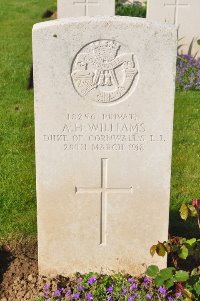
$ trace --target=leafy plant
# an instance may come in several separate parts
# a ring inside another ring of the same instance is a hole
[[[192,202],[192,204],[183,204],[181,207],[179,211],[180,213],[180,215],[183,220],[187,220],[188,217],[195,217],[197,220],[198,226],[200,231],[200,199],[194,199]]]
[[[168,241],[160,242],[159,242],[151,247],[150,252],[153,257],[155,253],[160,256],[164,257],[167,254],[171,254],[173,261],[175,267],[177,268],[178,264],[178,259],[186,259],[190,256],[194,257],[192,258],[197,258],[197,260],[200,260],[200,239],[194,238],[188,239],[181,237],[173,236],[169,236],[169,237]],[[183,220],[187,221],[188,217],[196,218],[199,230],[200,230],[200,199],[194,199],[191,203],[187,204],[182,204],[182,205],[179,211],[180,212],[180,216]]]
[[[184,260],[191,256],[196,259],[197,262],[200,258],[200,251],[199,253],[200,247],[200,239],[192,238],[193,239],[188,239],[180,237],[177,237],[173,236],[168,239],[168,241],[160,242],[158,242],[158,244],[152,246],[150,250],[151,255],[154,256],[155,252],[156,254],[163,257],[167,254],[170,254],[172,258],[175,268],[177,268],[178,267],[179,259],[183,259]]]
[[[128,4],[123,4],[122,1],[118,0],[117,2],[116,0],[116,15],[126,16],[137,17],[145,18],[146,16],[146,6],[144,6],[138,3]]]
[[[164,286],[167,288],[173,287],[176,282],[184,282],[188,280],[189,278],[189,273],[181,270],[180,271],[176,271],[175,268],[171,267],[159,270],[158,266],[152,265],[150,266],[149,266],[146,272],[147,276],[154,278],[155,284],[157,286]]]
[[[66,300],[105,301],[146,301],[150,300],[154,301],[161,300],[159,301],[170,300],[183,300],[181,294],[179,294],[175,291],[169,290],[162,286],[156,287],[152,278],[146,276],[139,278],[134,278],[128,275],[116,274],[110,276],[106,275],[96,274],[91,273],[84,275],[78,274],[69,281],[69,279],[64,283],[62,283],[62,286],[58,286],[57,290],[53,291],[51,285],[46,284],[44,288],[44,293],[42,299],[36,299],[36,301],[51,300],[58,300],[62,301]],[[156,272],[158,272],[158,268],[156,268]],[[154,268],[152,266],[152,271]]]
[[[181,293],[185,301],[196,300],[200,300],[200,266],[194,269],[190,272],[182,270],[179,270],[179,260],[185,260],[189,258],[189,257],[193,259],[193,261],[199,263],[200,261],[200,239],[196,238],[187,239],[187,238],[178,237],[172,236],[174,237],[169,237],[168,241],[159,242],[151,247],[150,252],[153,257],[155,253],[158,255],[163,257],[167,254],[171,255],[175,267],[169,267],[165,269],[159,270],[158,266],[152,266],[148,267],[147,271],[147,275],[153,278],[157,286],[162,285],[167,288],[176,287]],[[187,220],[189,217],[196,218],[199,229],[200,231],[200,199],[194,199],[191,203],[182,205],[179,211],[180,215],[183,220]]]
[[[183,296],[185,301],[195,300],[199,300],[200,296],[200,279],[197,268],[195,269],[190,273],[186,271],[182,270],[175,271],[177,270],[173,267],[169,267],[164,269],[159,270],[158,266],[152,265],[150,266],[149,266],[146,272],[147,276],[153,278],[156,286],[159,287],[161,286],[168,289],[175,287],[175,288],[177,295],[179,295]]]
[[[199,91],[200,89],[200,59],[196,59],[190,55],[178,55],[177,64],[177,72],[176,79],[177,89],[180,90],[195,90]]]

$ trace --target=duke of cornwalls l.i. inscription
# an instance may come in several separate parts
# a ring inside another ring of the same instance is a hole
[[[119,151],[117,152],[129,151],[141,153],[146,150],[146,148],[149,144],[166,143],[166,138],[159,129],[156,129],[156,133],[151,131],[142,119],[134,113],[120,113],[112,114],[104,113],[100,114],[90,113],[68,113],[66,116],[65,122],[60,122],[57,130],[51,130],[43,135],[42,142],[49,144],[49,147],[53,147],[53,145],[59,145],[65,151],[91,151],[95,152],[104,151]]]
[[[117,42],[112,40],[100,40],[91,43],[80,50],[73,61],[71,76],[73,84],[79,95],[87,100],[99,103],[111,103],[123,100],[125,95],[127,96],[133,90],[137,83],[138,73],[138,66],[136,58],[133,53],[128,53],[125,47],[121,45]]]

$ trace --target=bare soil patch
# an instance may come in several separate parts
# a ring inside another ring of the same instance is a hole
[[[44,287],[45,283],[51,281],[46,278],[38,275],[37,248],[37,243],[32,241],[33,242],[24,242],[19,244],[13,248],[6,245],[0,247],[0,301],[17,301],[34,300],[35,297],[41,295]],[[57,286],[56,280],[55,282],[53,286]]]

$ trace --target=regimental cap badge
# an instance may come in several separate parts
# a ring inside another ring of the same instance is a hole
[[[104,61],[105,62],[109,62],[116,58],[118,52],[120,48],[120,47],[119,43],[115,41],[106,40],[104,41],[98,41],[91,44],[91,48],[96,59],[98,60],[100,59]]]
[[[135,55],[126,50],[126,47],[121,45],[120,43],[114,40],[98,40],[87,45],[80,50],[73,61],[71,77],[74,87],[78,94],[86,100],[90,100],[99,103],[112,103],[122,99],[132,88],[136,86],[139,71],[139,67]]]

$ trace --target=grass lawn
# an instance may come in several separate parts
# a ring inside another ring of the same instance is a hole
[[[14,238],[36,236],[36,204],[35,181],[34,138],[33,97],[33,92],[27,90],[27,81],[32,61],[31,54],[31,30],[33,24],[42,21],[41,16],[46,9],[52,9],[55,5],[55,0],[1,0],[0,20],[0,126],[0,239],[10,240]],[[185,224],[177,219],[179,207],[181,203],[194,198],[200,197],[200,130],[199,132],[200,124],[199,114],[200,108],[200,92],[184,92],[176,94],[174,136],[173,157],[172,178],[170,224],[170,228],[173,233],[183,234],[185,230]]]
[[[196,91],[186,91],[184,92],[177,92],[175,102],[174,130],[173,147],[172,169],[171,190],[170,224],[170,232],[181,235],[189,235],[193,236],[196,227],[190,229],[190,234],[188,231],[187,223],[180,220],[178,211],[182,203],[189,201],[194,198],[200,198],[200,92]]]
[[[0,19],[0,239],[4,238],[8,239],[12,237],[36,235],[36,204],[35,181],[34,142],[33,92],[27,91],[27,81],[32,62],[31,43],[31,32],[33,24],[42,21],[41,16],[47,8],[52,8],[55,4],[55,0],[1,0]]]

